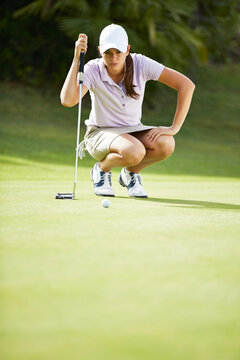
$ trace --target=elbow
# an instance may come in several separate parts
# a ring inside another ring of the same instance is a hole
[[[67,100],[64,96],[60,95],[60,97],[61,105],[65,107],[71,107],[75,105],[75,104],[72,103]]]
[[[65,98],[63,94],[62,95],[62,91],[60,95],[60,99],[61,105],[62,105],[66,107],[69,107],[68,103]]]
[[[190,79],[189,81],[189,87],[192,91],[193,93],[194,91],[196,86],[195,85]]]
[[[190,79],[186,79],[188,80],[186,81],[181,85],[179,90],[181,90],[185,92],[185,91],[193,93],[195,89],[195,85]]]
[[[61,100],[61,105],[65,107],[71,107],[75,105],[68,103]]]
[[[185,81],[181,82],[176,88],[177,91],[181,91],[186,92],[184,91],[191,92],[193,93],[195,89],[195,85],[190,79],[186,78],[185,77]]]

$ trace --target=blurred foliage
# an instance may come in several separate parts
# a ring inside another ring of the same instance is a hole
[[[200,32],[205,43],[208,49],[209,57],[209,61],[212,63],[220,63],[239,62],[240,58],[240,0],[197,0],[198,6],[195,18],[195,23]]]
[[[21,1],[12,1],[9,5],[6,1],[6,5],[4,11],[1,7],[0,32],[0,39],[2,46],[0,59],[1,75],[1,79],[6,80],[16,80],[36,86],[45,84],[43,83],[58,85],[62,80],[66,74],[66,61],[71,57],[72,51],[72,42],[59,30],[57,22],[52,18],[43,20],[36,16],[13,17],[13,13]],[[22,1],[23,4],[28,1]]]
[[[128,33],[132,52],[142,53],[180,71],[194,70],[199,63],[216,62],[238,62],[240,58],[240,37],[239,18],[240,0],[144,0],[121,0],[117,1],[107,0],[40,0],[12,0],[11,2],[4,0],[1,10],[0,26],[1,42],[4,46],[1,52],[0,62],[1,70],[1,79],[16,80],[28,83],[32,85],[41,85],[45,83],[60,86],[64,80],[73,55],[74,43],[80,32],[87,33],[89,40],[89,48],[87,54],[87,60],[98,56],[97,49],[99,35],[103,27],[111,23],[122,24]]]

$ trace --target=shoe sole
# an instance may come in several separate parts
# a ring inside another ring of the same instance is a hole
[[[129,197],[136,198],[148,198],[148,196],[131,196]]]
[[[109,194],[97,194],[94,192],[95,195],[105,197],[115,197],[115,195]]]
[[[122,186],[127,188],[127,187],[123,182],[121,176],[121,174],[118,179],[119,184]],[[148,196],[134,196],[128,195],[132,198],[148,198]]]
[[[115,197],[115,195],[113,194],[96,194],[94,190],[94,194],[98,196],[109,197]],[[93,168],[90,173],[91,179],[94,183],[93,176]]]

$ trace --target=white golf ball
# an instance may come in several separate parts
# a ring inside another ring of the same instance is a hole
[[[110,201],[108,199],[104,199],[101,203],[102,207],[107,208],[110,206]]]

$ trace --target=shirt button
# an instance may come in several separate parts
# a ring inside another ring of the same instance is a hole
[[[123,94],[121,97],[122,98],[124,98]]]
[[[125,106],[125,104],[122,104],[122,106]]]

